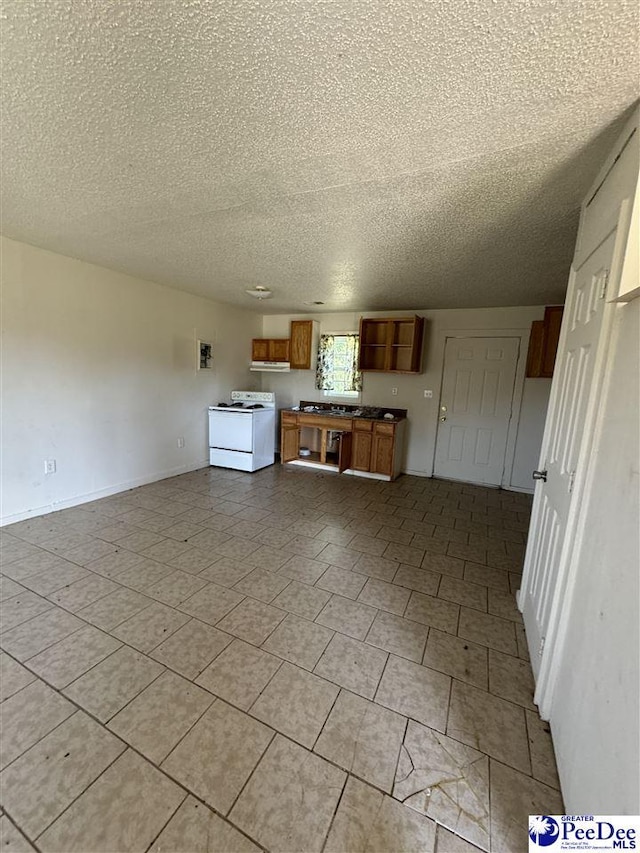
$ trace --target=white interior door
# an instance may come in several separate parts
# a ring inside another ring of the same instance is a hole
[[[565,534],[576,497],[573,488],[582,442],[605,306],[606,287],[614,249],[616,232],[614,230],[571,276],[563,320],[563,327],[554,375],[555,404],[550,412],[542,449],[541,470],[546,472],[546,480],[537,480],[525,565],[525,569],[519,601],[523,613],[533,670],[537,678],[550,618],[554,594],[558,586],[558,577],[569,542]]]
[[[496,486],[502,483],[509,426],[511,415],[514,385],[520,343],[519,338],[499,337],[470,337],[466,338],[447,338],[446,342],[434,470],[434,476]]]

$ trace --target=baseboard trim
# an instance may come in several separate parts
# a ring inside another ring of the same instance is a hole
[[[145,485],[202,468],[209,467],[208,458],[196,463],[188,464],[116,484],[88,493],[57,501],[35,508],[5,516],[0,516],[0,528],[20,521],[26,520],[57,511],[77,506],[120,493],[141,486]]]

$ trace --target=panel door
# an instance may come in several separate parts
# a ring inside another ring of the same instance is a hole
[[[287,362],[289,358],[289,339],[269,339],[268,346],[268,361],[274,361]]]
[[[309,320],[303,320],[301,321],[291,321],[290,330],[290,363],[291,369],[311,369],[311,357],[313,330],[313,321]]]
[[[372,437],[371,432],[355,431],[353,434],[351,467],[355,470],[366,471],[370,471],[370,464],[372,444]]]
[[[394,438],[393,433],[389,434],[374,432],[372,447],[371,462],[371,472],[384,474],[392,476],[393,472],[393,464]]]
[[[281,462],[289,462],[299,457],[299,440],[300,432],[297,424],[283,424],[281,431]]]
[[[509,425],[510,421],[516,368],[519,354],[519,339],[504,337],[471,337],[467,338],[448,338],[446,344],[435,458],[434,476],[496,486],[502,483]]]
[[[605,304],[605,291],[615,240],[614,231],[573,275],[568,291],[564,317],[566,328],[562,352],[558,352],[554,382],[558,383],[556,404],[550,413],[540,467],[547,472],[547,481],[537,481],[525,563],[525,569],[519,601],[522,608],[534,675],[538,673],[561,563],[567,523],[575,496],[573,487],[594,371],[595,356],[601,330]]]

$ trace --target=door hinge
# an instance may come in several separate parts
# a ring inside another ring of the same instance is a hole
[[[605,270],[603,276],[601,286],[600,299],[604,299],[606,296],[609,280],[609,270]]]
[[[545,637],[542,637],[540,641],[538,653],[539,656],[541,656],[543,652],[545,644]]]
[[[569,474],[568,489],[568,493],[572,493],[574,485],[575,479],[575,471],[571,471]]]

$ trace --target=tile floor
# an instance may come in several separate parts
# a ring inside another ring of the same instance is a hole
[[[0,831],[3,849],[18,851],[209,851],[323,851],[327,853],[463,853],[478,849],[511,853],[527,850],[527,814],[563,812],[548,726],[538,718],[521,620],[512,594],[518,587],[530,506],[524,495],[403,475],[393,484],[275,466],[253,474],[208,468],[2,529]]]

